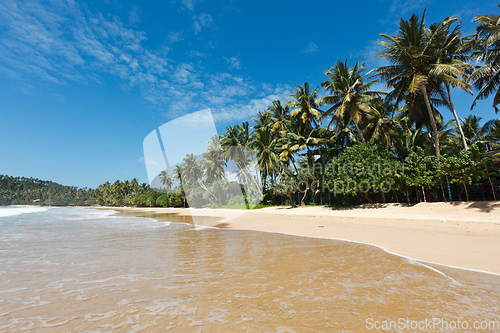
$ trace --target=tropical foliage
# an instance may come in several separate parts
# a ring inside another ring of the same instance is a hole
[[[172,170],[165,170],[159,174],[159,187],[153,188],[136,180],[102,184],[96,189],[79,189],[37,180],[0,176],[1,204],[15,203],[124,205],[178,207],[197,206],[250,208],[260,201],[265,204],[346,204],[383,201],[405,202],[482,199],[497,199],[499,190],[500,120],[485,121],[474,115],[459,119],[451,95],[455,88],[474,94],[472,87],[478,88],[472,107],[481,99],[493,96],[494,111],[500,103],[500,15],[476,15],[477,31],[475,35],[463,36],[459,17],[447,17],[441,22],[427,24],[424,11],[422,15],[413,14],[409,19],[401,18],[395,35],[381,34],[379,57],[385,59],[387,65],[369,70],[359,61],[339,60],[325,72],[325,80],[316,87],[307,82],[297,86],[288,101],[275,100],[264,110],[260,110],[252,122],[227,127],[225,133],[210,138],[205,152],[199,155],[190,154]],[[453,119],[445,122],[443,110],[451,112]],[[373,88],[385,83],[385,92]]]

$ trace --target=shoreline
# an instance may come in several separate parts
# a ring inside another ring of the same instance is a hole
[[[143,217],[149,217],[165,221],[173,214],[182,216],[191,215],[195,224],[204,226],[280,233],[297,236],[333,239],[361,243],[378,247],[389,253],[415,260],[427,266],[442,265],[452,268],[464,269],[481,273],[500,274],[500,208],[500,202],[455,202],[451,203],[421,203],[411,207],[407,207],[391,204],[348,209],[336,209],[320,206],[291,208],[281,207],[271,207],[255,210],[172,208],[90,207],[100,209],[111,209],[118,212]],[[203,219],[206,215],[211,219]]]

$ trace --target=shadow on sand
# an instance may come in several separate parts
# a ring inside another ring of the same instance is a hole
[[[496,208],[500,208],[500,203],[497,201],[482,201],[478,202],[474,202],[470,204],[465,208],[468,209],[478,209],[482,212],[484,212],[488,213],[492,211]],[[457,205],[461,203],[460,202],[454,203],[456,202],[452,202],[453,205]]]

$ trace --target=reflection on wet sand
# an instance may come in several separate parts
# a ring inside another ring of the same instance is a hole
[[[442,273],[371,246],[333,240],[308,238],[260,232],[223,229],[195,229],[189,216],[173,215],[160,217],[155,226],[144,228],[93,228],[75,227],[63,239],[51,235],[44,239],[29,239],[6,245],[1,253],[0,332],[31,330],[38,332],[70,331],[125,332],[157,332],[165,330],[188,332],[366,332],[366,318],[380,320],[406,318],[417,320],[436,317],[451,320],[498,320],[500,301],[500,282],[497,277],[446,268]]]

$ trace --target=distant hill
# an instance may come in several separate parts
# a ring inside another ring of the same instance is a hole
[[[6,175],[0,175],[0,205],[30,204],[63,206],[70,205],[89,205],[94,203],[93,190],[85,188],[79,188],[72,186],[66,186],[50,181],[42,180],[34,178],[18,177],[14,177]]]

